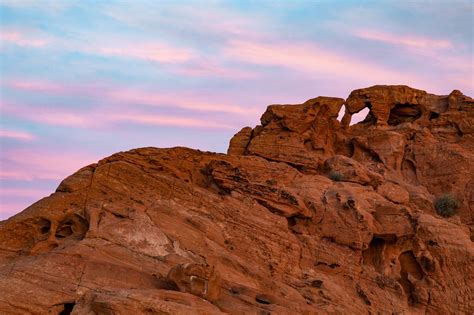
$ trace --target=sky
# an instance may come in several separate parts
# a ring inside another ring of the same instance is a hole
[[[268,104],[296,104],[320,95],[346,98],[352,90],[378,84],[403,84],[445,96],[456,88],[470,96],[474,96],[473,59],[474,1],[445,0],[441,1],[316,1],[148,1],[0,0],[0,220],[5,219],[54,192],[60,181],[80,168],[116,152],[144,146],[164,147],[183,146],[215,152],[226,152],[229,140],[242,127],[256,125]]]

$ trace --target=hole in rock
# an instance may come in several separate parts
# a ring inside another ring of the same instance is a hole
[[[304,145],[307,150],[312,150],[313,148],[311,141],[312,140],[306,140],[305,142],[304,140]]]
[[[268,296],[267,296],[263,294],[258,294],[260,295],[257,295],[255,299],[258,303],[267,305],[271,304],[271,301]]]
[[[236,296],[241,294],[243,290],[241,289],[243,288],[231,287],[229,290],[231,294]]]
[[[366,107],[360,111],[352,115],[350,125],[351,126],[360,122],[364,123],[369,122],[373,119],[366,121],[371,115],[370,113],[370,109]]]
[[[296,164],[288,162],[287,164],[302,173],[305,173],[307,168],[303,165]]]
[[[282,199],[286,202],[292,205],[298,205],[298,201],[297,198],[290,193],[284,190],[281,190],[279,195],[280,199]]]
[[[55,236],[61,239],[71,237],[78,239],[82,239],[85,235],[89,227],[87,220],[76,214],[68,218],[59,224]]]
[[[360,286],[358,283],[356,286],[356,290],[359,297],[363,300],[365,304],[370,306],[372,304],[366,293],[364,291]]]
[[[111,212],[111,214],[115,217],[119,219],[123,219],[128,218],[124,215],[116,212]]]
[[[41,218],[38,223],[40,233],[43,234],[48,234],[51,228],[51,222],[49,220]]]
[[[319,266],[321,265],[326,266],[332,269],[334,269],[338,267],[340,267],[340,265],[336,263],[333,263],[329,264],[325,262],[319,261],[318,261],[314,263],[315,266]]]
[[[45,234],[49,232],[50,230],[50,226],[46,227],[48,226],[44,226],[43,228],[42,226],[40,230],[41,234]]]
[[[67,315],[71,314],[75,306],[75,303],[73,302],[69,303],[65,303],[64,305],[64,309],[57,315]]]
[[[65,238],[73,234],[73,231],[70,225],[62,225],[56,232],[55,236],[58,238]]]
[[[174,291],[180,291],[179,288],[175,282],[167,278],[163,277],[158,277],[160,278],[157,278],[156,288],[165,290]]]
[[[345,146],[346,156],[353,158],[352,157],[354,156],[355,148],[354,144],[352,141],[350,142]]]
[[[429,120],[431,120],[439,118],[440,114],[439,114],[435,112],[431,112],[429,116]]]
[[[407,122],[412,122],[418,119],[421,115],[421,110],[418,105],[410,104],[398,104],[393,108],[391,109],[390,114],[388,120],[388,125],[396,125]]]
[[[294,217],[287,217],[288,228],[290,228],[290,229],[296,225],[296,218]]]
[[[323,281],[321,280],[314,280],[311,282],[311,286],[317,288],[321,288],[321,287],[323,283]]]
[[[340,122],[341,122],[343,117],[344,117],[346,110],[346,109],[345,105],[343,105],[340,110],[338,114],[337,120]]]
[[[200,294],[204,294],[207,290],[208,282],[207,280],[198,276],[190,276],[190,279],[191,291],[196,293],[200,295]]]
[[[381,272],[383,264],[383,252],[385,245],[385,240],[378,237],[374,237],[370,243],[368,248],[363,251],[363,263],[366,265],[370,265],[374,267],[377,272]]]

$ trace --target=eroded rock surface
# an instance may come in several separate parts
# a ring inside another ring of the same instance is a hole
[[[326,314],[472,314],[474,309],[474,248],[473,243],[474,211],[474,102],[456,90],[447,96],[438,96],[404,86],[375,86],[352,92],[348,99],[319,97],[298,105],[271,105],[263,115],[260,126],[244,128],[231,140],[228,155],[177,148],[168,149],[144,148],[118,153],[80,170],[63,181],[54,194],[37,202],[14,217],[0,223],[0,314]],[[460,201],[459,214],[448,218],[438,216],[433,205],[435,198],[448,191]],[[366,107],[371,108],[368,117],[361,123],[349,126],[351,115]],[[336,120],[342,105],[347,109],[342,122]]]

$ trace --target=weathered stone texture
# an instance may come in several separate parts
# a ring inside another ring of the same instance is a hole
[[[168,149],[144,148],[118,153],[80,170],[63,181],[54,194],[37,202],[14,217],[0,223],[0,314],[319,314],[472,314],[474,310],[474,248],[473,244],[474,204],[474,102],[456,90],[448,96],[437,96],[404,86],[376,86],[352,92],[347,101],[337,98],[319,97],[298,105],[271,105],[263,115],[260,126],[243,129],[231,140],[228,155],[177,148]],[[461,204],[456,215],[447,219],[437,215],[433,205],[435,198],[446,192],[454,194]],[[349,126],[351,115],[367,107],[371,110],[365,122]],[[340,124],[336,117],[343,104],[347,113]]]

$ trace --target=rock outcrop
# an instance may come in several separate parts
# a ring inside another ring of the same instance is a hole
[[[54,194],[37,202],[14,217],[0,223],[0,314],[303,314],[473,314],[474,307],[474,101],[456,90],[447,96],[438,96],[404,86],[376,86],[352,92],[348,99],[319,97],[298,105],[270,105],[261,118],[261,126],[243,128],[231,141],[227,155],[180,148],[164,149],[144,148],[118,153],[81,169],[63,181]],[[458,199],[457,215],[442,218],[435,210],[434,201],[446,192]],[[371,110],[363,122],[350,126],[351,115],[367,107]],[[344,105],[345,115],[340,123],[336,117]]]

